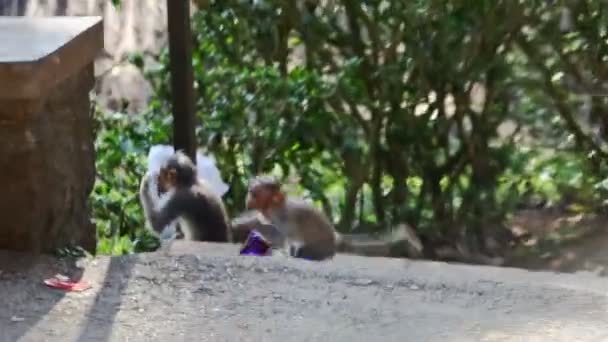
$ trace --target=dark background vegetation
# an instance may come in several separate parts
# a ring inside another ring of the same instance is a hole
[[[513,212],[526,208],[552,208],[559,211],[603,213],[607,197],[608,181],[605,177],[608,133],[608,5],[603,1],[458,1],[454,0],[376,1],[335,0],[317,1],[282,1],[202,0],[192,20],[199,145],[214,155],[224,179],[232,188],[224,198],[232,216],[243,210],[247,179],[259,173],[272,173],[284,178],[292,194],[310,197],[328,214],[341,232],[378,233],[405,222],[415,229],[423,241],[429,258],[437,246],[457,245],[471,251],[500,254],[514,238],[504,223]],[[158,56],[159,67],[150,68],[140,56],[132,56],[133,63],[144,69],[155,89],[148,111],[135,115],[97,111],[97,182],[92,196],[100,240],[97,252],[114,254],[155,249],[158,241],[146,234],[137,192],[150,145],[172,142],[168,57],[167,51]]]

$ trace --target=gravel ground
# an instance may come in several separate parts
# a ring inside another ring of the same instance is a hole
[[[37,259],[13,253],[0,252],[0,341],[347,341],[603,341],[608,340],[607,297],[608,280],[588,274],[557,274],[510,269],[381,258],[369,258],[341,255],[328,262],[318,263],[275,257],[236,257],[237,246],[178,242],[168,251],[113,258],[103,257],[78,261],[77,266],[70,266],[70,262],[45,257]],[[40,282],[57,271],[92,282],[94,288],[81,293],[66,293],[44,287]]]

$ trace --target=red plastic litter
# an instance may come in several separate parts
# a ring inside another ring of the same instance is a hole
[[[88,289],[92,287],[91,284],[85,281],[73,281],[66,277],[61,275],[57,275],[50,278],[44,280],[44,284],[50,287],[63,290],[70,291],[80,292]]]

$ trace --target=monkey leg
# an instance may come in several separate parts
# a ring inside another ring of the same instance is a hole
[[[179,222],[176,225],[176,239],[184,239],[185,236],[184,235],[183,231]]]
[[[289,248],[289,253],[291,257],[306,259],[314,261],[320,261],[325,260],[331,258],[335,255],[335,248],[334,244],[326,243],[310,243],[298,247],[291,244]]]

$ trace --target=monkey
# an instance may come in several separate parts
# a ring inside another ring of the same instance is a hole
[[[332,224],[326,216],[312,205],[303,201],[286,197],[281,188],[280,182],[275,178],[267,176],[259,176],[250,181],[246,202],[246,207],[258,211],[285,236],[284,246],[292,257],[301,258],[317,261],[333,258],[336,253],[337,234]]]
[[[196,171],[196,166],[188,156],[181,151],[177,151],[161,165],[160,171],[156,179],[158,183],[158,191],[162,196],[158,204],[153,203],[150,182],[152,178],[149,173],[145,174],[140,185],[140,201],[147,221],[156,235],[160,234],[167,225],[178,219],[184,239],[196,241],[227,242],[231,240],[228,215],[221,197],[214,193],[204,181],[198,178]]]
[[[275,177],[260,176],[255,178],[250,182],[246,202],[246,206],[261,213],[261,218],[249,212],[242,215],[233,222],[233,229],[243,230],[239,233],[245,237],[249,229],[256,229],[265,236],[273,236],[269,239],[273,245],[288,249],[290,256],[314,260],[322,260],[332,258],[338,252],[365,256],[402,257],[418,258],[421,252],[420,242],[413,229],[404,223],[397,225],[393,232],[379,239],[357,240],[351,235],[338,233],[327,217],[312,205],[300,200],[287,199],[282,191],[280,182]],[[263,219],[271,222],[266,223]]]

